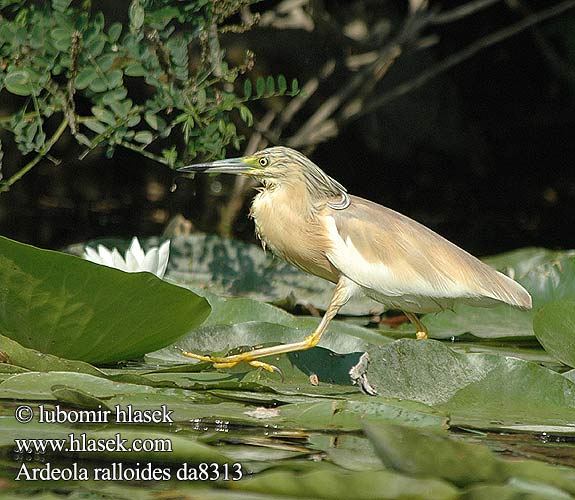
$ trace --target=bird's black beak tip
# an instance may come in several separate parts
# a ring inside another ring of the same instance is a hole
[[[207,171],[209,168],[209,166],[197,165],[193,165],[191,166],[187,166],[181,167],[176,169],[177,172],[186,173],[190,173],[199,172],[199,173]]]

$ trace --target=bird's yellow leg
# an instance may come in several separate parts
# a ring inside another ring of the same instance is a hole
[[[405,312],[405,314],[410,321],[417,329],[416,338],[419,340],[423,340],[428,339],[428,331],[426,327],[421,323],[416,315],[412,313]]]
[[[313,333],[301,341],[293,343],[255,349],[239,354],[221,357],[206,355],[200,355],[188,352],[182,352],[183,355],[201,361],[213,363],[214,368],[231,368],[242,362],[246,362],[252,366],[259,367],[271,372],[280,371],[274,366],[257,360],[263,357],[311,349],[317,345],[330,322],[340,309],[349,299],[353,291],[353,286],[347,278],[341,278],[336,287],[327,309],[319,325]]]

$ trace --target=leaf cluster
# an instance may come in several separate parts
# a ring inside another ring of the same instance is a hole
[[[219,32],[230,29],[230,17],[253,0],[227,2],[154,0],[134,0],[124,3],[129,23],[112,22],[101,12],[93,12],[91,1],[53,0],[49,3],[20,0],[2,0],[0,6],[0,90],[13,96],[14,108],[10,115],[1,119],[0,124],[11,132],[22,154],[35,152],[44,156],[51,145],[47,120],[58,114],[84,150],[82,156],[100,146],[110,156],[118,146],[129,148],[171,166],[201,156],[207,159],[222,156],[228,144],[239,149],[241,139],[233,119],[234,112],[251,126],[252,116],[245,103],[251,100],[287,93],[287,83],[282,75],[276,80],[270,76],[263,85],[258,82],[256,95],[237,95],[235,87],[242,88],[242,82],[235,83],[253,67],[253,54],[247,51],[243,62],[234,66],[227,61],[218,39]],[[297,82],[289,93],[297,93]],[[252,87],[248,78],[243,88]]]

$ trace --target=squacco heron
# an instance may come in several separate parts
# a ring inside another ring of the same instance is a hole
[[[503,303],[522,309],[531,309],[531,296],[520,284],[492,268],[416,221],[376,203],[348,194],[346,188],[326,174],[303,154],[286,147],[271,147],[249,156],[187,166],[178,170],[184,172],[216,172],[248,175],[263,184],[252,203],[250,215],[255,221],[256,232],[264,246],[298,268],[337,284],[326,311],[316,330],[300,342],[259,348],[244,353],[219,357],[185,353],[189,357],[210,362],[217,368],[232,367],[242,362],[271,371],[277,370],[274,366],[258,360],[263,357],[313,348],[317,345],[332,319],[351,297],[362,293],[390,308],[401,310],[417,329],[417,339],[427,339],[428,331],[415,314],[434,312],[452,308],[458,302],[482,307]]]

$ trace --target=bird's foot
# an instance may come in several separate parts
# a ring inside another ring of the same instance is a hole
[[[416,334],[416,339],[419,340],[424,340],[428,339],[428,335],[427,331],[423,330],[425,331],[417,331]]]
[[[283,373],[279,368],[273,365],[253,359],[249,356],[250,352],[231,356],[225,356],[221,357],[208,355],[201,355],[185,351],[182,351],[182,355],[200,361],[212,363],[214,368],[231,368],[242,362],[245,362],[254,367],[263,369],[271,373],[277,373],[281,375],[283,380]]]
[[[428,339],[428,332],[426,327],[425,327],[414,313],[404,312],[405,315],[416,328],[416,340],[424,340]]]
[[[301,350],[306,350],[315,347],[319,342],[321,338],[322,334],[322,332],[314,332],[305,338],[302,343],[306,346]]]

